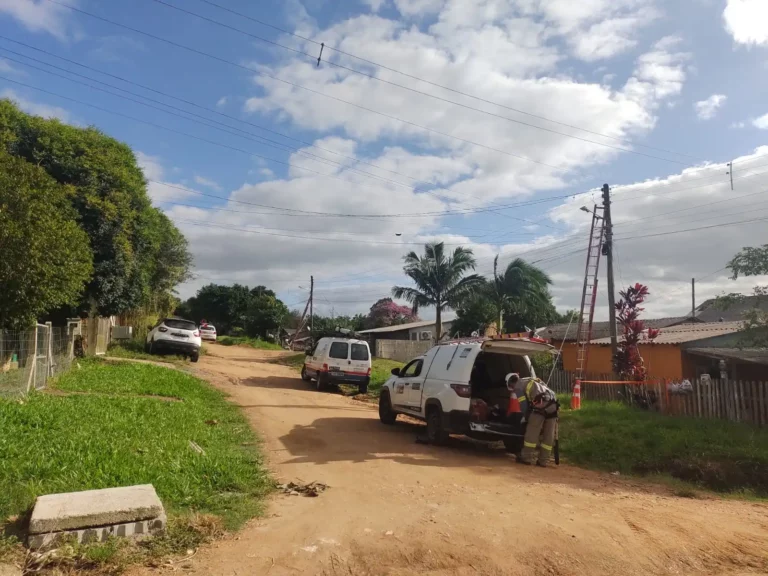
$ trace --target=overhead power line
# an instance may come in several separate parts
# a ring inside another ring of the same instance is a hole
[[[227,201],[233,203],[259,207],[281,211],[286,213],[275,212],[270,215],[288,216],[297,215],[303,216],[310,215],[315,217],[353,218],[376,219],[401,218],[407,219],[425,217],[430,218],[434,217],[471,214],[495,211],[498,208],[472,208],[430,212],[381,214],[371,213],[336,213],[306,210],[275,206],[233,199],[223,196],[200,192],[189,188],[156,180],[148,179],[148,182],[155,183],[170,188],[198,195]],[[504,209],[517,207],[528,206],[569,197],[571,195],[566,195],[533,201],[502,205]]]
[[[299,84],[267,73],[260,69],[235,62],[171,40],[108,19],[56,0],[45,0],[49,2],[64,7],[73,11],[110,24],[188,51],[242,69],[309,92],[323,97],[343,103],[410,126],[441,136],[500,153],[512,157],[542,165],[564,172],[572,171],[572,168],[564,168],[550,164],[464,138],[447,133],[373,109],[343,99]]]
[[[667,153],[695,158],[691,155],[643,144],[556,120],[503,104],[431,81],[356,55],[290,31],[208,0],[199,0],[199,1],[243,18],[311,43],[342,55],[388,71],[399,74],[405,77],[479,101],[535,118],[616,141],[629,143],[636,146]],[[377,80],[383,79],[364,74]],[[434,95],[423,93],[427,96],[434,97]],[[333,65],[333,63],[326,60],[326,62]],[[354,70],[358,73],[362,72]]]
[[[394,82],[327,60],[326,64],[360,75],[418,94],[496,118],[528,127],[604,147],[681,165],[686,165],[686,163],[634,150],[597,141],[522,121],[481,109],[459,102],[428,93]],[[302,51],[253,34],[244,30],[161,0],[152,0],[157,3],[194,17],[258,40],[307,57],[315,61],[316,56]]]
[[[166,103],[93,78],[5,48],[0,48],[0,51],[5,51],[42,64],[137,97],[203,120],[203,125],[278,149],[294,152],[310,158],[320,163],[342,167],[346,170],[380,180],[415,191],[420,191],[440,197],[447,201],[454,201],[454,198],[438,195],[433,190],[443,190],[452,195],[454,191],[441,187],[377,165],[366,160],[340,154],[332,150],[309,143],[256,124],[209,108],[91,67],[0,35],[1,38],[90,70],[113,77],[119,80],[142,88],[220,116],[264,130],[350,160],[356,163],[365,164],[404,177],[426,187],[420,190],[413,186],[406,184],[310,153],[306,151],[211,119]],[[6,56],[6,59],[55,76],[63,78],[71,82],[81,84],[120,98],[128,100],[191,121],[196,121],[170,111],[81,82]],[[462,191],[462,195],[474,198],[481,202],[485,202],[481,198]],[[524,221],[529,221],[498,212],[501,216]],[[498,204],[491,202],[489,206],[498,206]],[[208,123],[218,124],[213,127]]]

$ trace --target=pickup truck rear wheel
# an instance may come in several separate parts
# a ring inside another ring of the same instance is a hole
[[[382,423],[386,425],[394,425],[398,414],[392,409],[390,396],[388,392],[385,391],[381,393],[379,400],[379,416]]]
[[[436,406],[428,407],[427,416],[427,437],[430,443],[436,445],[442,445],[447,442],[449,435],[444,429],[441,409]]]

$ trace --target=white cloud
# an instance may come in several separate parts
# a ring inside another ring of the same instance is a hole
[[[0,0],[0,14],[7,14],[18,21],[31,32],[47,32],[60,39],[67,39],[67,21],[69,17],[69,11],[62,6],[43,0]],[[77,0],[70,0],[70,5],[77,5]]]
[[[198,175],[194,175],[194,181],[198,184],[205,187],[218,191],[222,189],[218,183],[214,181]]]
[[[700,101],[694,103],[694,108],[696,112],[697,116],[700,120],[707,120],[711,119],[716,115],[717,111],[727,101],[727,96],[720,94],[714,94],[704,100]]]
[[[720,163],[685,170],[680,174],[612,188],[613,212],[617,250],[617,287],[640,281],[650,286],[651,296],[647,303],[646,318],[685,314],[690,308],[690,277],[699,278],[696,289],[698,302],[725,292],[738,291],[749,292],[754,285],[767,283],[765,278],[743,278],[736,282],[730,280],[725,265],[742,247],[760,244],[759,238],[768,233],[768,203],[765,199],[765,158],[768,153],[767,145],[748,155],[734,160],[734,190],[731,191],[727,165]],[[592,201],[593,194],[582,194],[551,211],[554,220],[567,226],[582,237],[574,243],[585,246],[590,219],[578,207]],[[573,290],[572,283],[583,281],[583,253],[572,261],[558,266],[558,278],[554,290],[561,306],[578,306],[578,290]],[[599,292],[601,318],[607,316],[604,291]],[[702,228],[689,232],[679,232],[692,228]]]
[[[768,130],[768,113],[764,115],[753,120],[752,123],[756,128],[764,130]]]
[[[228,102],[228,98],[227,96],[223,96],[217,101],[216,105],[219,107],[224,107]]]
[[[727,5],[723,13],[726,30],[730,33],[736,43],[750,45],[768,45],[768,3],[764,0],[727,0]]]
[[[147,180],[147,190],[150,197],[156,203],[166,203],[180,200],[194,195],[194,192],[189,190],[189,188],[180,183],[171,182],[166,179],[166,171],[162,163],[161,158],[144,153],[140,151],[136,151],[135,153],[139,167],[142,169]]]
[[[261,163],[254,167],[266,181],[244,185],[228,197],[232,200],[318,212],[379,214],[432,212],[449,209],[487,207],[492,203],[541,198],[542,193],[593,179],[620,151],[482,114],[341,70],[288,57],[260,69],[318,92],[312,93],[255,74],[255,95],[245,103],[245,111],[273,117],[297,130],[315,134],[317,147],[305,150],[332,162],[327,164],[295,153],[290,162],[329,174],[321,177],[293,167],[282,179]],[[359,56],[467,93],[488,95],[501,104],[621,139],[641,137],[654,127],[658,112],[678,99],[687,79],[689,57],[677,37],[667,37],[639,50],[629,79],[613,88],[605,82],[586,80],[572,71],[572,57],[601,60],[641,45],[638,32],[658,15],[651,0],[540,1],[536,0],[448,0],[420,5],[427,27],[367,13],[337,22],[322,30],[305,18],[299,23],[302,33]],[[584,262],[582,256],[562,256],[586,243],[581,221],[533,216],[521,223],[510,217],[495,229],[476,221],[465,226],[456,218],[354,218],[302,217],[232,202],[223,206],[232,212],[175,207],[168,211],[188,235],[201,275],[276,286],[283,296],[301,300],[296,280],[314,274],[319,288],[339,313],[364,310],[402,279],[402,254],[433,236],[474,248],[481,273],[488,273],[496,251],[506,260],[524,251],[558,275],[556,293],[559,307],[578,307]],[[629,242],[620,262],[625,281],[662,277],[669,286],[679,281],[671,260],[655,261],[670,239],[661,238],[648,253]],[[381,71],[382,77],[532,124],[615,145],[632,146],[495,107],[458,95],[414,84],[398,75]],[[709,260],[682,254],[681,277],[711,272]],[[578,40],[590,31],[611,37],[611,50],[603,52]],[[634,213],[633,204],[616,201],[619,217]],[[695,202],[687,195],[676,207],[691,207]],[[639,215],[655,214],[656,206],[641,207]],[[580,234],[563,245],[554,244],[573,232]],[[456,139],[417,128],[414,123],[452,136]],[[221,228],[208,228],[181,220],[211,223]],[[712,167],[712,178],[722,176],[720,167]],[[368,179],[357,170],[381,176]],[[733,246],[721,240],[723,252]],[[635,18],[633,27],[620,24]],[[319,95],[328,94],[352,105]]]
[[[742,121],[738,121],[730,124],[730,128],[735,129],[742,129],[746,127],[746,123]]]
[[[13,90],[5,88],[0,94],[0,98],[6,98],[15,102],[21,109],[30,114],[47,118],[57,118],[63,122],[72,123],[70,112],[60,107],[50,105],[33,101],[25,98]]]
[[[397,9],[403,16],[412,17],[424,16],[438,12],[446,0],[394,0],[394,3]]]

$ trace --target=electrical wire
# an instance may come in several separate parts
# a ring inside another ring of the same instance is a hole
[[[387,66],[364,58],[292,32],[218,4],[209,0],[199,0],[199,1],[246,19],[271,28],[281,32],[325,48],[345,56],[359,60],[368,64],[457,94],[531,117],[606,138],[621,142],[630,143],[637,146],[662,152],[695,158],[690,155],[665,149],[637,143],[632,141],[559,121],[496,102],[443,85]],[[424,94],[431,97],[431,94]]]
[[[407,125],[441,136],[496,152],[530,162],[546,166],[561,172],[569,172],[573,169],[556,166],[507,151],[434,129],[382,112],[331,95],[267,73],[260,69],[237,63],[226,59],[180,43],[108,19],[69,5],[57,0],[45,0],[73,11],[156,40],[206,57],[274,80],[332,100],[340,102]]]
[[[328,65],[367,77],[408,91],[435,99],[439,101],[487,115],[499,119],[566,137],[620,151],[626,152],[681,165],[686,165],[686,163],[653,155],[622,147],[596,141],[515,119],[471,106],[466,104],[431,94],[348,67],[341,64],[326,60]],[[155,2],[177,11],[249,37],[307,57],[314,61],[316,56],[302,51],[259,36],[230,25],[169,3],[162,0],[152,0]]]
[[[455,201],[452,198],[440,195],[429,189],[418,190],[416,187],[322,157],[268,138],[210,119],[200,115],[124,89],[23,54],[4,48],[0,47],[0,52],[12,53],[48,66],[111,88],[161,105],[184,114],[188,114],[203,121],[195,120],[171,111],[88,84],[73,79],[7,56],[5,59],[84,86],[175,116],[252,141],[274,148],[285,151],[289,151],[306,156],[319,163],[340,167],[347,171],[363,175],[409,189],[415,192],[425,192],[447,201]],[[427,186],[434,186],[433,184],[419,181],[409,176],[394,171],[383,169]],[[238,119],[198,105],[192,104],[210,112],[218,114],[238,121]],[[504,217],[527,222],[532,221],[493,211]],[[187,103],[189,102],[161,92],[164,96]],[[484,201],[480,198],[462,191],[462,194],[476,199],[481,202]],[[445,188],[435,186],[434,190],[443,190],[449,193],[454,193]],[[368,164],[380,169],[382,168],[365,160],[360,163]],[[361,162],[353,157],[341,155],[357,163]],[[555,227],[545,223],[546,227],[555,228]],[[490,203],[491,207],[499,204]],[[260,125],[253,124],[262,129]]]

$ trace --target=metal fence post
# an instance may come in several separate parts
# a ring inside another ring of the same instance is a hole
[[[38,326],[36,322],[35,324],[33,336],[33,342],[30,350],[28,355],[28,359],[27,363],[30,364],[30,370],[27,385],[26,391],[28,394],[34,381],[36,369],[37,361],[37,348]]]
[[[53,376],[54,365],[52,349],[53,333],[52,321],[51,323],[50,321],[45,323],[47,332],[47,342],[45,354],[46,354],[46,378]]]

